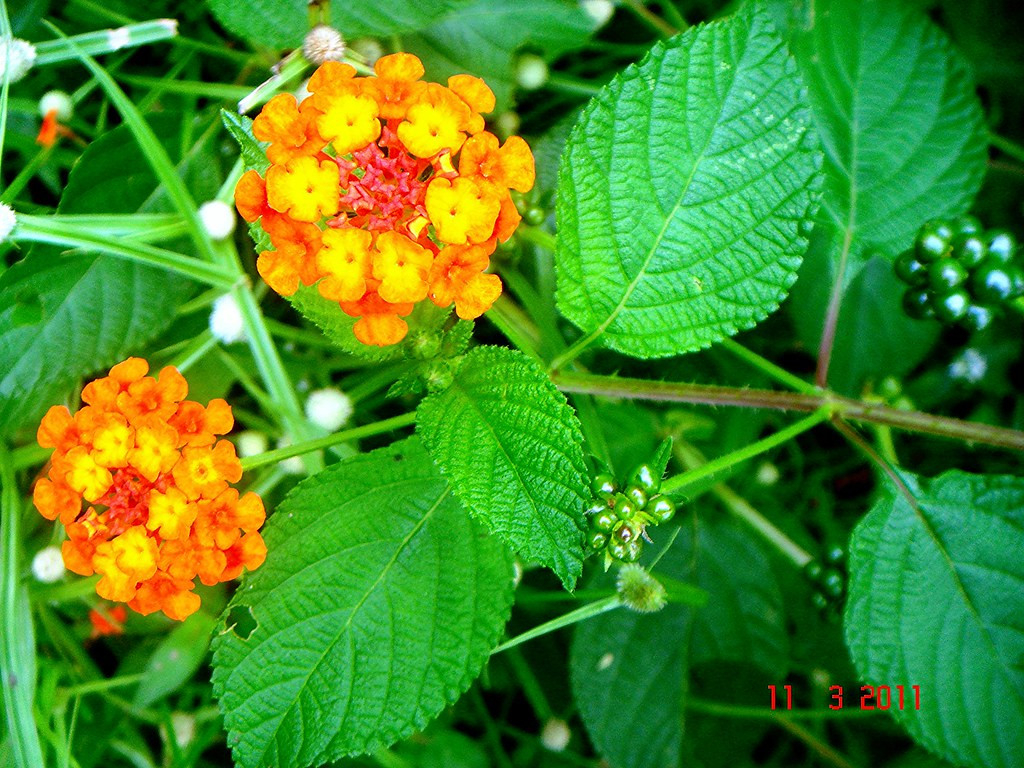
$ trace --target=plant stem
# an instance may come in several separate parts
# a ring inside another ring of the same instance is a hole
[[[561,391],[626,398],[711,405],[737,406],[781,410],[810,412],[825,406],[834,414],[851,421],[885,424],[899,429],[1024,451],[1024,432],[915,411],[906,411],[875,403],[870,403],[840,396],[827,390],[814,395],[685,383],[666,382],[554,371],[550,377]]]
[[[556,236],[539,227],[521,224],[516,231],[516,237],[527,242],[540,246],[552,252],[556,252],[557,246]]]
[[[617,594],[610,597],[592,602],[561,616],[544,623],[513,638],[499,645],[491,652],[492,656],[531,640],[549,633],[620,607],[622,605]]]
[[[140,673],[86,682],[70,687],[63,692],[69,696],[76,696],[91,693],[105,691],[137,684],[146,677],[146,673]]]
[[[772,710],[765,707],[736,705],[707,700],[692,696],[686,703],[687,709],[704,714],[741,719],[795,719],[818,720],[843,719],[875,716],[880,710],[842,709],[838,710],[826,709],[810,709]]]
[[[9,452],[5,446],[0,446],[0,506],[2,517],[0,524],[0,596],[2,600],[2,633],[0,637],[0,680],[14,765],[18,768],[33,768],[43,765],[41,747],[33,713],[33,703],[36,678],[35,644],[27,590],[20,577],[21,534],[19,530],[22,513],[21,501]]]
[[[540,341],[535,328],[519,307],[515,305],[509,297],[503,294],[495,302],[486,316],[516,348],[541,363],[541,359],[537,351]]]
[[[779,529],[747,501],[723,483],[719,483],[710,490],[733,515],[745,522],[788,559],[792,561],[798,568],[802,568],[814,558],[806,551]],[[677,440],[674,445],[674,452],[681,463],[692,470],[678,477],[685,478],[692,474],[700,473],[713,462],[704,463],[704,458],[697,449]],[[814,416],[790,426],[790,433],[785,439],[789,439],[821,422],[817,421],[812,422],[818,415]],[[726,459],[743,451],[741,450],[720,458]],[[808,422],[799,432],[793,428]],[[780,436],[784,430],[768,439]]]
[[[794,720],[790,718],[779,717],[775,719],[780,726],[791,733],[802,741],[822,758],[838,768],[857,768],[848,759]]]
[[[243,471],[247,471],[311,452],[324,449],[348,441],[384,433],[413,425],[416,418],[415,412],[409,413],[335,433],[324,437],[308,440],[246,458],[241,460]]]
[[[990,145],[998,149],[1006,155],[1024,163],[1024,147],[1010,140],[996,134],[990,133],[988,139]]]
[[[793,390],[804,394],[815,395],[821,392],[819,388],[787,371],[769,360],[741,345],[729,337],[720,342],[720,346],[762,372],[769,377]]]
[[[630,10],[643,22],[655,32],[664,37],[672,37],[680,31],[647,8],[643,0],[623,0],[623,5]]]
[[[676,495],[689,486],[770,450],[830,419],[832,414],[825,408],[821,408],[813,414],[769,436],[703,464],[699,460],[694,462],[692,453],[688,454],[683,464],[694,467],[683,474],[671,478],[662,485],[662,492],[671,495]],[[677,450],[683,446],[678,440],[676,446]]]
[[[820,342],[815,375],[815,383],[820,387],[824,388],[827,384],[827,376],[836,335],[843,294],[845,287],[845,273],[853,237],[852,221],[846,228],[840,257],[823,325],[822,337]],[[856,201],[856,187],[851,192],[851,219]]]
[[[572,77],[561,72],[551,72],[544,86],[550,89],[588,99],[596,95],[601,89],[601,84],[596,84],[590,81]]]

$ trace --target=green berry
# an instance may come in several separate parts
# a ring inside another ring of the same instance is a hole
[[[629,554],[630,546],[626,543],[612,538],[607,545],[607,551],[610,556],[621,561],[625,561]]]
[[[923,285],[927,280],[927,270],[926,265],[917,259],[913,251],[907,250],[898,256],[894,265],[894,270],[898,278],[905,283],[912,286],[916,286]]]
[[[635,506],[636,510],[641,510],[645,508],[648,502],[648,496],[644,489],[636,485],[630,485],[625,491],[625,495]]]
[[[982,238],[976,234],[963,234],[957,236],[953,242],[953,257],[957,263],[966,269],[971,270],[980,264],[987,256],[988,250]]]
[[[538,226],[542,224],[546,218],[546,214],[543,209],[535,206],[528,208],[524,214],[524,217],[529,224],[533,226]]]
[[[947,323],[958,321],[966,315],[971,303],[970,295],[961,288],[957,288],[945,294],[936,294],[932,300],[932,307],[936,317],[942,322]]]
[[[643,546],[643,541],[640,539],[636,539],[626,544],[626,552],[625,556],[621,558],[624,562],[633,563],[639,560]]]
[[[811,560],[802,568],[805,578],[812,583],[819,583],[822,576],[823,570],[822,565],[817,560]]]
[[[950,289],[955,288],[965,282],[968,276],[967,270],[956,261],[949,259],[944,259],[931,263],[928,267],[928,278],[930,286],[936,292],[941,294],[946,292]]]
[[[614,509],[614,513],[617,518],[621,520],[627,520],[633,517],[637,508],[632,500],[621,494],[617,494]]]
[[[617,489],[613,476],[607,473],[600,473],[591,480],[591,489],[594,494],[600,497],[605,497],[615,493]]]
[[[592,531],[589,536],[588,543],[590,548],[594,550],[600,550],[607,544],[607,535],[600,531]]]
[[[876,389],[877,394],[886,401],[891,401],[902,395],[902,386],[899,380],[892,376],[887,376],[880,381]]]
[[[990,230],[986,233],[988,238],[988,251],[991,259],[1000,264],[1007,264],[1012,263],[1017,244],[1013,235],[1008,231],[995,229],[997,230]]]
[[[931,302],[931,294],[928,290],[921,288],[910,288],[903,294],[902,304],[905,312],[910,318],[921,319],[931,316],[933,313]]]
[[[668,498],[664,496],[659,496],[652,499],[646,511],[658,524],[668,522],[674,516],[676,509],[675,504]]]
[[[588,517],[592,517],[600,514],[608,509],[607,503],[600,500],[594,500],[584,513]]]
[[[976,217],[969,215],[964,215],[954,220],[952,224],[955,234],[962,235],[975,234],[981,232],[981,223]]]
[[[605,509],[592,519],[592,525],[594,529],[603,532],[611,532],[619,520],[611,509]]]
[[[971,283],[972,293],[979,302],[986,303],[999,303],[1004,301],[1012,295],[1014,287],[1013,279],[1005,266],[989,258],[972,274]]]
[[[827,563],[834,566],[840,565],[844,563],[846,559],[846,554],[844,549],[840,545],[835,545],[828,548],[824,558]]]
[[[815,608],[822,612],[826,611],[830,607],[830,603],[827,597],[820,592],[815,591],[811,597],[811,601]]]
[[[839,571],[832,569],[827,569],[824,574],[821,583],[823,593],[827,596],[834,599],[840,599],[843,594],[845,586],[845,581],[843,576]]]
[[[649,496],[656,494],[660,488],[660,477],[656,477],[651,467],[646,464],[641,464],[633,470],[629,478],[630,484],[640,487]]]
[[[1024,269],[1014,265],[1007,268],[1007,271],[1011,279],[1011,291],[1010,298],[1018,298],[1024,295]]]
[[[954,233],[950,226],[944,221],[927,222],[919,231],[916,243],[916,254],[919,261],[930,262],[944,257],[950,251],[950,244]]]
[[[639,538],[640,534],[641,528],[624,522],[613,530],[611,540],[618,540],[624,542],[629,542]]]
[[[994,318],[993,311],[984,305],[976,304],[971,304],[968,308],[967,312],[962,321],[965,326],[970,330],[975,331],[981,331],[988,327]]]

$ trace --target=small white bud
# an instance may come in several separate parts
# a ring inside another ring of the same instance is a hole
[[[326,388],[313,391],[309,394],[305,407],[306,416],[310,422],[330,432],[336,431],[349,420],[353,412],[353,405],[349,397],[338,389]]]
[[[371,38],[360,38],[351,42],[350,47],[354,52],[362,57],[368,65],[372,67],[376,62],[380,58],[384,55],[384,50],[381,44],[377,39]]]
[[[45,117],[50,112],[55,110],[58,122],[65,123],[73,116],[74,106],[71,98],[65,91],[55,90],[46,93],[42,96],[39,102],[39,110],[40,116]]]
[[[524,90],[536,90],[547,82],[549,74],[548,66],[542,57],[533,54],[524,54],[518,60],[516,72],[516,81]]]
[[[234,436],[234,440],[239,458],[246,458],[264,453],[268,450],[268,441],[267,437],[264,433],[254,430],[246,430]]]
[[[982,380],[987,372],[988,363],[985,357],[974,348],[967,348],[950,365],[948,371],[951,378],[974,384]]]
[[[194,740],[196,728],[196,721],[194,716],[188,713],[182,712],[173,712],[170,717],[171,725],[175,742],[180,749],[184,749]]]
[[[303,54],[308,61],[317,66],[321,65],[327,61],[341,61],[345,52],[345,44],[341,33],[332,27],[325,25],[318,25],[308,32],[303,43]]]
[[[241,341],[246,337],[243,319],[238,303],[231,294],[225,294],[214,301],[209,320],[209,328],[214,337],[223,343],[229,344]]]
[[[561,752],[565,750],[571,739],[571,731],[566,722],[558,718],[552,717],[543,726],[540,736],[540,741],[545,748],[553,752]]]
[[[9,82],[14,83],[20,81],[34,65],[36,58],[36,49],[32,44],[22,39],[12,38],[9,43],[5,41],[0,41],[0,78],[2,78],[9,67]]]
[[[60,548],[53,546],[49,546],[37,552],[32,561],[31,568],[33,575],[38,581],[48,584],[59,581],[65,575],[65,567]]]
[[[199,217],[205,231],[213,240],[218,241],[228,238],[234,231],[236,224],[235,209],[221,200],[211,200],[202,204],[198,210]]]
[[[767,461],[763,461],[759,466],[756,473],[756,479],[759,484],[763,486],[773,486],[780,480],[780,472],[774,463]]]
[[[514,111],[510,110],[502,113],[495,119],[495,126],[499,135],[505,138],[518,133],[521,123],[520,116]]]
[[[300,456],[294,456],[279,462],[278,467],[287,474],[292,475],[305,475],[305,466]],[[286,436],[279,439],[276,446],[278,448],[284,448],[292,445],[292,440]]]
[[[116,51],[128,46],[131,42],[131,30],[123,26],[108,31],[108,45],[111,51]]]
[[[582,9],[595,23],[597,27],[602,27],[608,22],[614,13],[614,4],[609,0],[580,0],[580,5]]]
[[[5,204],[0,203],[0,242],[5,242],[15,228],[16,222],[16,216],[12,208]]]

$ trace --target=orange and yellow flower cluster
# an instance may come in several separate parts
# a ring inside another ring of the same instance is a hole
[[[503,290],[499,277],[485,272],[497,243],[510,238],[521,219],[509,191],[528,192],[535,180],[534,159],[524,139],[513,135],[503,143],[486,130],[482,113],[494,110],[495,96],[481,79],[467,75],[449,77],[448,86],[422,81],[424,68],[416,56],[400,53],[378,59],[374,76],[358,77],[350,65],[328,61],[314,73],[307,87],[311,95],[300,103],[290,94],[277,95],[253,122],[253,136],[269,143],[267,154],[271,164],[264,177],[248,170],[235,189],[238,210],[249,223],[260,220],[275,249],[260,254],[256,267],[269,285],[281,295],[292,295],[301,283],[313,286],[357,320],[353,333],[364,344],[384,346],[400,342],[409,328],[404,320],[417,302],[428,298],[439,307],[454,305],[459,318],[475,319],[490,307]]]
[[[102,574],[95,588],[102,598],[127,604],[143,615],[159,610],[178,621],[197,611],[201,599],[193,592],[195,576],[207,586],[238,577],[243,568],[254,569],[263,563],[267,550],[258,530],[266,518],[261,498],[252,492],[241,496],[230,484],[240,480],[242,469],[231,441],[216,439],[234,426],[230,407],[224,400],[212,400],[207,407],[185,399],[189,385],[174,367],[165,367],[156,378],[147,376],[148,362],[133,357],[113,367],[108,376],[89,383],[81,393],[86,406],[72,414],[65,406],[53,406],[44,417],[36,435],[40,446],[54,449],[48,474],[36,483],[33,496],[36,507],[44,517],[64,523],[69,538],[61,548],[66,567],[80,575]]]

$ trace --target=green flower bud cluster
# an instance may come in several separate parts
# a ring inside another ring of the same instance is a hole
[[[979,221],[970,215],[955,219],[930,221],[920,229],[913,248],[897,257],[894,267],[897,276],[909,286],[903,297],[903,308],[909,316],[919,319],[934,317],[945,324],[959,323],[971,330],[979,331],[989,326],[998,310],[1006,303],[1024,295],[1024,270],[1016,255],[1017,243],[1012,234],[1004,230],[982,230]]]
[[[591,482],[592,500],[585,511],[588,522],[587,550],[595,553],[606,552],[606,566],[612,560],[629,563],[636,562],[641,555],[647,527],[670,521],[675,513],[675,505],[667,496],[659,495],[661,480],[648,464],[641,464],[631,473],[625,483],[619,484],[610,473],[599,473]]]
[[[804,575],[813,588],[812,603],[822,613],[837,617],[845,597],[847,580],[846,567],[846,552],[840,545],[828,547],[822,560],[812,560],[803,568]]]

